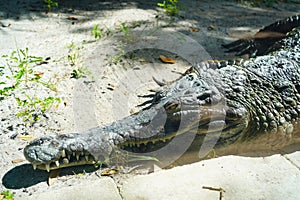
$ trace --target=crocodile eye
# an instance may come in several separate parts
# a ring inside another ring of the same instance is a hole
[[[187,77],[187,78],[189,81],[193,81],[194,80],[194,76],[191,74],[190,73]]]
[[[196,98],[200,100],[205,100],[211,96],[211,92],[205,92],[203,93]]]

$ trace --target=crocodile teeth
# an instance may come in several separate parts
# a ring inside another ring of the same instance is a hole
[[[70,154],[67,155],[68,159],[69,161],[71,157],[71,155]]]
[[[45,165],[47,172],[50,172],[50,164],[45,164]]]
[[[76,153],[74,152],[72,152],[72,156],[75,157]]]
[[[85,160],[88,161],[89,161],[89,156],[87,155],[85,155]]]
[[[63,158],[67,156],[66,155],[64,148],[61,152],[61,155]]]
[[[64,158],[63,161],[64,164],[69,164],[69,160],[66,158]]]
[[[77,162],[79,160],[80,154],[78,152],[76,155]]]
[[[58,160],[56,161],[55,162],[56,166],[59,167],[59,165],[60,165]]]
[[[36,170],[37,166],[36,164],[31,164],[33,165],[33,169]]]

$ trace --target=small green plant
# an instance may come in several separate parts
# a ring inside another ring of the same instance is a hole
[[[69,63],[71,66],[75,66],[75,65],[79,64],[80,50],[81,52],[82,47],[76,47],[76,45],[73,41],[71,44],[66,47],[69,49],[68,58]]]
[[[3,55],[2,58],[6,60],[6,65],[0,67],[1,71],[0,76],[0,99],[4,100],[3,99],[8,96],[13,95],[16,101],[20,111],[16,113],[16,116],[22,118],[24,122],[29,122],[29,126],[30,125],[39,120],[44,115],[46,111],[50,109],[54,102],[59,102],[58,98],[51,97],[41,98],[37,96],[32,97],[33,89],[34,88],[42,86],[54,91],[56,91],[56,86],[50,82],[51,79],[47,82],[41,80],[44,73],[36,70],[35,68],[42,63],[45,62],[43,58],[35,56],[29,55],[29,51],[27,47],[25,50],[19,49],[21,50],[14,51],[9,55]],[[15,92],[16,89],[19,92]]]
[[[23,122],[27,122],[31,124],[41,119],[41,116],[44,116],[47,110],[48,111],[55,103],[59,103],[61,102],[60,98],[51,97],[47,97],[42,99],[38,97],[30,97],[29,95],[25,94],[24,93],[25,98],[21,100],[20,98],[16,98],[18,105],[19,106],[23,108],[21,111],[16,114],[17,117],[21,117],[23,121]]]
[[[40,80],[42,76],[41,75],[42,73],[35,70],[34,69],[37,65],[43,61],[42,57],[33,56],[29,55],[28,51],[28,47],[24,50],[21,49],[17,51],[13,51],[10,55],[11,56],[5,55],[1,57],[6,60],[6,66],[1,66],[1,69],[8,67],[11,74],[1,78],[0,86],[1,85],[5,85],[4,87],[0,88],[0,95],[7,96],[18,87],[23,85],[28,88],[30,82],[34,82],[40,84],[41,84],[51,89],[55,89],[55,87],[51,84]],[[1,71],[0,76],[3,76],[3,71],[2,73]],[[6,83],[9,82],[10,84]],[[7,81],[2,81],[5,80]]]
[[[108,58],[109,65],[110,64],[116,64],[123,60],[125,56],[125,51],[120,47],[118,48],[119,52],[119,53],[112,55]]]
[[[126,41],[127,42],[128,42],[132,39],[130,34],[131,30],[130,24],[129,26],[127,23],[123,22],[120,24],[119,30],[124,34]]]
[[[178,14],[181,8],[181,7],[182,6],[178,5],[178,0],[166,0],[161,3],[157,3],[157,6],[165,10],[168,15],[170,16],[174,16]]]
[[[100,29],[98,24],[95,24],[92,31],[91,32],[95,39],[101,39],[103,37],[104,31],[101,27]]]
[[[77,79],[85,77],[85,74],[83,70],[81,69],[74,70],[76,69],[74,69],[71,73],[71,78],[73,78]]]
[[[108,37],[111,33],[112,31],[108,28],[107,27],[103,28],[99,28],[99,24],[95,24],[93,27],[92,31],[91,29],[91,34],[93,35],[95,39],[100,39],[106,37]]]
[[[14,193],[13,193],[8,190],[4,191],[2,191],[0,195],[0,199],[8,199],[13,200],[14,198]]]
[[[76,68],[77,69],[73,69],[71,73],[71,78],[75,78],[77,79],[79,78],[86,77],[87,73],[89,75],[91,75],[91,73],[87,67],[83,65],[83,62],[81,58],[81,51],[83,48],[83,46],[82,45],[78,46],[73,41],[71,44],[66,47],[69,49],[68,58],[69,63],[71,66]]]
[[[126,24],[125,22],[122,22],[120,26],[120,30],[123,32],[126,37],[129,37],[129,28]]]
[[[58,2],[56,2],[52,0],[44,0],[44,4],[45,3],[47,7],[49,12],[52,10],[52,7],[58,7]]]

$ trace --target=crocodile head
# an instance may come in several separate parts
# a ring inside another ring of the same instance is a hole
[[[65,167],[87,164],[94,164],[98,160],[89,151],[88,146],[85,140],[82,140],[78,134],[62,134],[55,136],[45,136],[34,140],[30,142],[30,144],[25,147],[24,152],[25,158],[32,164],[34,169],[36,168],[49,171],[51,169],[55,169]]]
[[[187,133],[191,133],[199,135],[205,135],[218,133],[223,142],[228,138],[234,138],[247,127],[248,119],[248,114],[246,109],[243,105],[236,101],[229,101],[230,105],[226,104],[224,95],[218,87],[223,84],[219,83],[220,79],[215,77],[212,79],[213,74],[209,73],[192,70],[181,78],[163,87],[153,95],[150,105],[136,114],[126,117],[107,126],[92,129],[80,134],[66,134],[54,136],[47,136],[36,139],[24,148],[24,154],[27,160],[33,164],[34,168],[48,170],[65,167],[86,164],[92,164],[98,162],[106,162],[114,157],[116,152],[133,149],[137,152],[142,149],[151,150],[159,148],[175,137]]]

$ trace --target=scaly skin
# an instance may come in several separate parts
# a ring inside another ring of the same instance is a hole
[[[152,96],[149,106],[138,113],[103,127],[97,127],[80,134],[76,133],[42,137],[35,140],[25,147],[24,152],[25,157],[36,168],[50,170],[74,165],[91,164],[99,161],[107,163],[113,162],[119,153],[130,152],[146,152],[161,148],[176,136],[191,134],[197,135],[200,147],[206,136],[218,136],[214,149],[223,149],[238,148],[252,144],[251,148],[271,150],[278,149],[291,144],[300,142],[299,126],[300,104],[300,28],[292,29],[299,26],[299,17],[295,16],[273,24],[261,30],[259,34],[279,30],[280,36],[272,39],[256,37],[241,40],[224,46],[233,51],[239,51],[239,55],[246,52],[256,56],[268,51],[266,55],[239,62],[224,61],[220,62],[205,62],[191,68],[179,79],[167,84]]]

